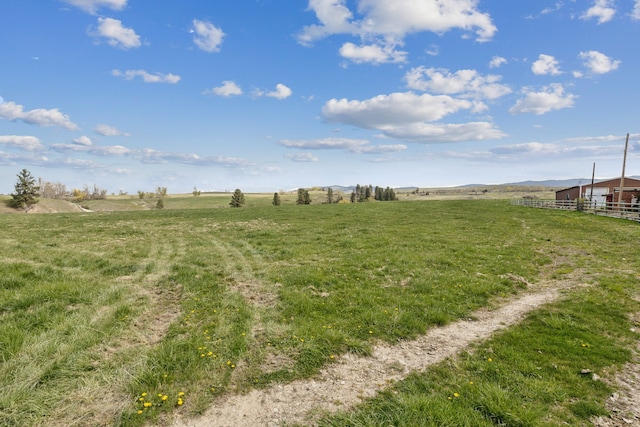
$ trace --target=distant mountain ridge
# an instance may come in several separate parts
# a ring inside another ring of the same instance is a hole
[[[591,178],[573,178],[575,179],[555,180],[531,181],[525,181],[513,183],[507,183],[502,185],[531,186],[556,187],[568,188],[580,185],[589,185],[591,182]],[[619,177],[612,177],[614,178],[595,179],[594,182],[599,182],[617,178]],[[640,176],[629,176],[625,178],[640,179]]]
[[[591,178],[572,178],[574,179],[552,180],[544,180],[536,181],[532,180],[517,182],[498,184],[468,184],[455,187],[450,187],[453,188],[485,187],[506,186],[532,186],[558,188],[568,188],[580,185],[589,185],[591,182]],[[331,188],[335,191],[339,191],[345,193],[352,192],[355,188],[355,186],[332,185],[321,188]],[[405,191],[417,188],[416,186],[405,186],[401,187],[394,187],[395,190]],[[616,176],[611,178],[595,179],[595,182],[599,182],[617,178]],[[640,175],[627,176],[626,178],[640,179]],[[433,187],[419,187],[422,188],[435,188]]]

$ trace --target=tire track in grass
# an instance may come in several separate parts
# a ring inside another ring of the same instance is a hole
[[[131,319],[131,324],[123,335],[114,337],[97,346],[93,351],[100,355],[100,364],[111,365],[113,371],[106,377],[98,370],[95,375],[88,375],[79,382],[79,387],[69,392],[52,413],[51,418],[60,422],[49,422],[48,425],[75,425],[82,426],[111,424],[131,403],[125,387],[131,375],[131,370],[139,369],[140,360],[120,365],[113,360],[133,358],[139,348],[150,348],[158,343],[166,334],[171,323],[181,315],[179,300],[180,289],[167,289],[160,284],[170,273],[172,264],[183,258],[186,252],[186,245],[180,241],[160,244],[152,244],[146,257],[140,262],[136,271],[133,275],[118,278],[109,293],[126,291],[126,297],[119,303],[144,308]],[[91,324],[107,323],[114,314],[115,305],[105,303],[96,304],[104,308],[93,314]]]
[[[569,285],[554,283],[552,287],[537,286],[537,291],[530,291],[511,300],[494,310],[483,309],[473,313],[474,320],[462,320],[443,327],[437,327],[415,340],[403,342],[397,345],[382,344],[375,346],[371,356],[361,357],[351,354],[345,354],[321,371],[316,378],[271,386],[265,389],[252,391],[244,395],[226,395],[218,401],[202,416],[196,419],[176,419],[173,427],[198,427],[279,426],[285,423],[299,423],[312,426],[318,415],[348,409],[377,393],[390,383],[404,379],[410,372],[421,371],[456,354],[473,343],[487,339],[494,333],[517,323],[528,313],[559,298],[563,289]]]
[[[251,365],[256,364],[261,365],[261,371],[278,369],[282,364],[269,365],[274,359],[268,359],[261,347],[253,344],[274,332],[272,324],[267,321],[268,313],[277,302],[278,296],[276,289],[278,285],[259,278],[258,275],[266,269],[265,262],[255,248],[245,241],[236,241],[229,243],[219,240],[212,240],[212,244],[221,256],[225,271],[228,290],[239,294],[248,305],[252,306],[252,318],[249,322],[249,332],[246,338],[248,342],[248,351],[242,356],[248,363],[240,365],[234,371],[230,386],[236,385],[246,379]],[[285,358],[279,360],[290,361]]]
[[[179,303],[181,287],[177,285],[172,288],[165,288],[159,285],[169,275],[173,264],[184,258],[186,251],[186,246],[182,241],[160,244],[153,244],[148,255],[141,263],[135,275],[121,278],[121,280],[130,291],[129,302],[134,305],[139,305],[147,307],[135,320],[137,341],[146,345],[152,345],[158,342],[166,333],[171,323],[181,314],[180,303]]]
[[[240,241],[233,242],[233,244],[224,242],[220,240],[213,240],[212,243],[222,258],[226,274],[229,280],[228,286],[232,290],[240,293],[249,304],[258,307],[269,307],[277,300],[277,296],[267,283],[257,277],[255,272],[260,272],[264,267],[264,262],[261,256],[248,243]]]

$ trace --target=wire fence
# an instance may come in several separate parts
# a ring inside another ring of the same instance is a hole
[[[512,199],[511,205],[547,209],[574,210],[597,215],[613,217],[637,221],[640,222],[640,208],[638,204],[632,205],[623,203],[611,202],[600,202],[585,200],[554,200],[532,199],[522,198],[524,199]]]

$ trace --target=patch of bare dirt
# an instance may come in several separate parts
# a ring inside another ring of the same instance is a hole
[[[58,199],[41,199],[38,203],[30,207],[27,213],[31,214],[34,213],[53,213],[76,212],[83,212],[84,210],[78,205],[74,203],[64,200]]]
[[[277,385],[261,390],[254,390],[244,395],[228,395],[219,400],[202,416],[196,419],[179,419],[174,422],[174,427],[278,426],[284,423],[299,423],[312,426],[319,415],[348,409],[374,395],[389,384],[404,379],[409,373],[422,371],[430,366],[456,354],[473,343],[487,339],[495,332],[517,323],[528,313],[558,298],[565,284],[552,287],[543,287],[507,302],[495,310],[481,310],[473,315],[474,320],[464,320],[434,329],[415,340],[402,342],[398,345],[380,344],[375,346],[371,356],[363,357],[347,354],[336,359],[335,363],[328,366],[315,378]]]

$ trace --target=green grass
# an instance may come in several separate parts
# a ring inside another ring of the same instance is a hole
[[[530,315],[522,324],[463,354],[455,360],[451,359],[420,375],[413,375],[351,413],[343,413],[325,419],[320,426],[362,426],[383,425],[406,426],[489,426],[498,425],[523,426],[590,425],[589,417],[608,414],[602,403],[614,391],[603,382],[593,380],[591,375],[580,374],[583,369],[604,374],[629,360],[631,347],[637,339],[637,334],[630,331],[627,313],[638,310],[638,303],[629,301],[628,294],[604,287],[572,292],[567,299]]]
[[[575,290],[569,298],[531,315],[524,323],[471,350],[420,375],[414,375],[351,413],[325,419],[325,425],[581,425],[593,414],[601,414],[609,388],[575,373],[584,367],[605,376],[629,359],[633,341],[628,313],[639,311],[636,286],[640,264],[634,255],[640,234],[636,223],[579,214],[513,207],[503,201],[442,201],[296,206],[285,197],[281,207],[271,207],[272,195],[248,195],[245,209],[228,209],[230,194],[168,197],[164,209],[63,214],[0,215],[1,264],[0,293],[0,417],[6,425],[95,424],[135,425],[160,421],[172,413],[196,414],[205,410],[221,394],[311,376],[331,360],[329,356],[349,352],[367,355],[376,339],[391,342],[423,334],[429,327],[468,317],[473,310],[491,304],[494,299],[523,291],[517,275],[532,283],[544,279],[562,280],[577,273],[591,286]],[[130,203],[130,198],[110,203]]]

